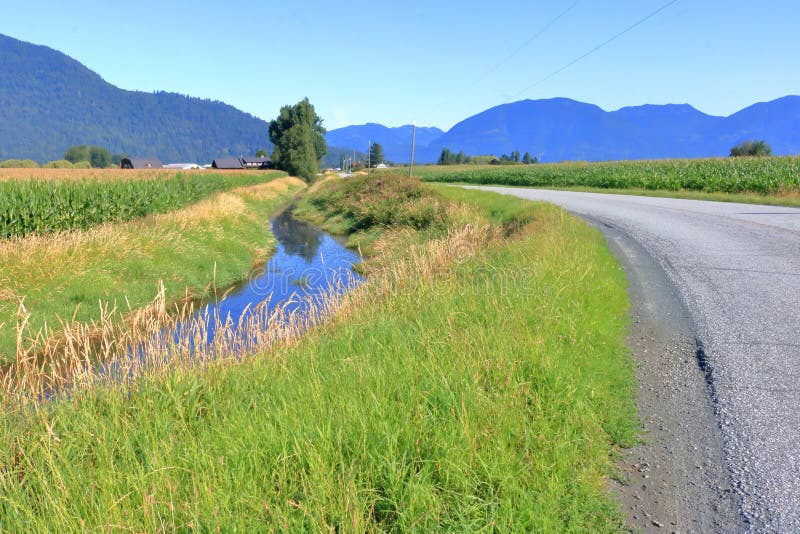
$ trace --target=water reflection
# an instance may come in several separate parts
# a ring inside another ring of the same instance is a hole
[[[209,304],[199,312],[206,317],[218,317],[220,321],[244,322],[243,314],[250,313],[255,306],[267,301],[268,305],[262,312],[268,313],[278,307],[289,313],[302,313],[310,306],[318,303],[319,299],[332,293],[340,294],[364,280],[353,271],[352,266],[361,261],[360,256],[344,246],[332,237],[309,224],[292,217],[291,212],[287,211],[271,219],[271,227],[277,241],[277,250],[261,272],[251,277],[248,282],[230,293],[222,301]],[[213,341],[216,329],[214,320],[208,330],[207,342]]]
[[[313,226],[292,216],[290,211],[286,210],[272,220],[271,225],[272,231],[278,242],[283,248],[286,254],[290,255],[301,256],[308,262],[312,262],[320,245],[320,241],[322,233]]]
[[[277,250],[263,270],[256,273],[244,283],[228,292],[220,301],[207,304],[192,318],[165,329],[146,340],[131,347],[119,358],[113,358],[101,364],[99,374],[113,380],[121,380],[133,376],[135,367],[129,362],[138,362],[140,367],[167,365],[175,358],[213,358],[220,354],[239,356],[263,349],[265,343],[281,339],[283,326],[293,333],[314,324],[321,317],[310,312],[324,313],[325,308],[321,301],[345,292],[364,280],[352,270],[352,266],[361,261],[360,256],[344,247],[341,243],[311,225],[295,219],[287,211],[271,219],[271,227],[277,241]]]

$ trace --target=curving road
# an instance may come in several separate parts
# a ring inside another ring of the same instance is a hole
[[[708,430],[721,434],[721,467],[732,487],[739,530],[755,532],[800,532],[800,209],[782,207],[629,196],[496,187],[480,188],[534,200],[549,201],[593,222],[607,234],[614,231],[643,249],[663,268],[688,313],[696,344],[691,359],[707,383],[705,390],[713,410],[710,420],[719,426]],[[710,515],[714,510],[699,510]]]

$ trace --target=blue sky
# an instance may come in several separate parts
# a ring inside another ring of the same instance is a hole
[[[224,2],[151,0],[133,2],[83,1],[4,0],[0,13],[0,33],[64,51],[119,87],[144,91],[165,90],[223,101],[266,120],[276,117],[280,107],[308,96],[329,129],[372,121],[394,126],[411,123],[447,129],[457,122],[494,105],[527,98],[569,97],[610,109],[646,103],[688,103],[707,113],[725,116],[753,103],[800,92],[800,3],[795,0],[677,0],[658,14],[555,75],[547,77],[668,3],[664,0],[463,1],[458,3],[412,0],[401,2],[359,1],[344,3],[309,0],[303,2],[238,0]]]

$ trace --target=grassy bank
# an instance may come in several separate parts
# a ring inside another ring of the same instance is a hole
[[[597,232],[554,207],[463,191],[447,191],[448,198],[425,191],[423,196],[443,210],[443,221],[418,230],[407,224],[376,225],[368,282],[341,302],[332,321],[289,346],[275,347],[254,359],[202,369],[182,368],[163,376],[142,379],[131,388],[97,387],[51,403],[41,410],[5,410],[0,415],[0,529],[34,531],[116,530],[149,531],[493,531],[608,532],[622,529],[620,515],[604,487],[614,445],[631,443],[634,431],[631,361],[624,345],[627,307],[624,276]]]
[[[64,232],[43,236],[0,240],[0,355],[7,361],[14,358],[17,351],[17,326],[21,310],[28,319],[25,346],[35,345],[33,340],[46,326],[57,334],[62,321],[89,322],[101,318],[101,303],[124,312],[146,305],[157,295],[159,279],[164,282],[167,302],[208,296],[211,291],[247,277],[256,262],[263,261],[274,245],[268,226],[268,215],[304,186],[298,179],[282,178],[269,183],[216,194],[208,199],[183,209],[126,223],[105,224],[83,231]]]
[[[429,182],[457,182],[473,184],[490,184],[533,187],[580,188],[657,191],[680,191],[706,193],[743,194],[747,196],[766,196],[796,202],[800,193],[800,157],[764,157],[760,158],[730,158],[640,161],[600,162],[593,163],[579,162],[517,166],[428,166],[415,168],[415,174]]]

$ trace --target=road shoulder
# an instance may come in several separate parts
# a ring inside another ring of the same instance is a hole
[[[689,313],[660,264],[640,245],[614,226],[595,220],[591,222],[602,231],[611,249],[626,270],[632,304],[632,322],[628,342],[635,359],[638,385],[637,404],[643,431],[641,444],[622,451],[618,464],[620,475],[611,485],[634,532],[744,532],[737,499],[724,459],[721,436],[705,375],[698,364],[698,350]]]

